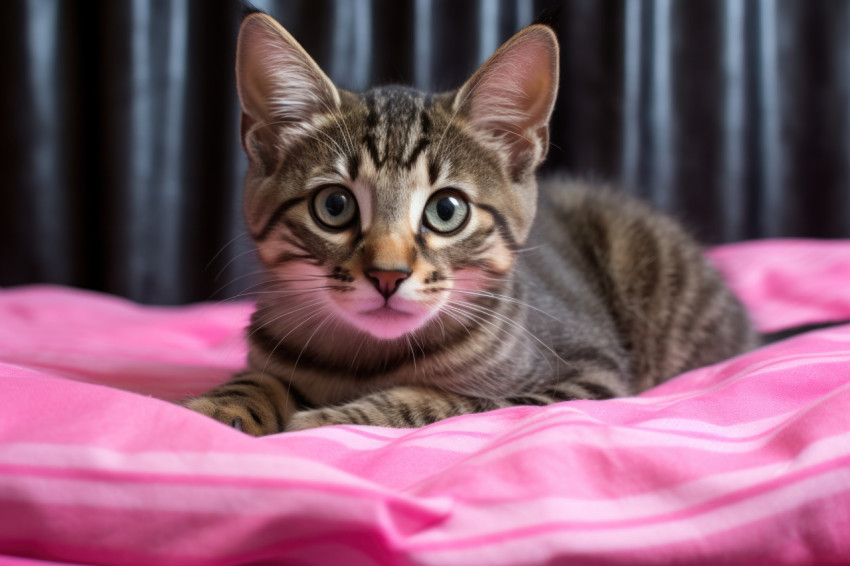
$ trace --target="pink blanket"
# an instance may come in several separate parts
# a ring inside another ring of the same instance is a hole
[[[240,367],[245,348],[240,334],[252,307],[242,302],[153,309],[95,293],[36,285],[0,291],[0,556],[0,563],[195,564],[277,563],[296,564],[514,564],[541,563],[670,564],[836,563],[850,559],[850,324],[810,333],[680,377],[638,397],[599,402],[568,402],[543,408],[521,407],[456,418],[415,430],[341,426],[255,439],[164,401],[209,388]],[[710,252],[764,330],[820,321],[850,320],[850,242],[766,241],[720,247]]]

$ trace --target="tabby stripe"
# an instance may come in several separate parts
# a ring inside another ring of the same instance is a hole
[[[381,169],[386,161],[386,156],[382,159],[379,155],[374,136],[373,130],[377,127],[378,121],[376,106],[376,100],[374,94],[367,94],[364,98],[368,111],[366,122],[367,133],[363,136],[362,143],[365,145],[374,164],[376,169]]]
[[[459,404],[456,395],[451,393],[442,393],[439,398],[432,402],[428,402],[420,407],[420,412],[423,419],[429,424],[445,418],[464,413],[465,412]]]
[[[404,168],[408,168],[412,167],[418,157],[426,147],[430,144],[430,140],[424,137],[419,140],[416,146],[412,150],[410,155],[405,161],[402,165]]]
[[[474,397],[470,397],[466,399],[472,407],[472,412],[477,413],[481,413],[486,412],[492,410],[496,408],[495,403],[489,400]]]
[[[259,383],[255,380],[248,378],[239,378],[241,379],[236,379],[229,382],[224,385],[245,385],[255,387],[259,387]]]
[[[264,426],[263,420],[253,407],[250,405],[246,404],[246,408],[251,417],[256,423],[262,427]]]
[[[445,412],[440,415],[435,414],[434,409],[436,408],[429,405],[420,406],[419,412],[425,425],[433,423],[445,418],[459,414],[455,406],[453,412]]]
[[[390,412],[393,406],[386,393],[378,393],[370,396],[370,400],[377,412],[381,414],[386,414]]]
[[[261,241],[266,239],[272,230],[282,217],[288,210],[304,201],[306,197],[302,196],[289,199],[285,201],[278,206],[261,231],[257,234],[252,234],[255,240]]]
[[[349,178],[353,181],[355,181],[359,175],[360,159],[359,155],[353,154],[348,157],[348,170]]]
[[[571,383],[572,387],[575,391],[574,400],[588,400],[593,399],[593,394],[589,391],[581,384],[573,381]]]
[[[213,398],[235,397],[244,398],[251,397],[251,395],[240,389],[244,388],[255,389],[262,387],[259,383],[249,378],[240,378],[225,383],[213,390],[204,394],[203,396]]]
[[[575,382],[571,378],[581,375],[581,371],[574,371],[571,375],[561,376],[564,380],[554,385],[554,387],[546,392],[552,397],[554,401],[564,401],[573,400],[581,398],[585,398],[588,392]]]
[[[604,385],[597,383],[585,381],[573,381],[572,383],[587,391],[592,397],[592,399],[599,400],[610,399],[618,396],[611,390],[611,389]]]
[[[304,260],[308,260],[315,265],[321,265],[321,262],[316,259],[313,255],[309,254],[300,254],[288,252],[282,252],[274,261],[274,265],[279,266],[292,261]]]
[[[349,420],[353,421],[353,424],[368,424],[374,421],[370,418],[368,414],[362,407],[356,406],[350,406],[345,409],[344,413]]]
[[[284,431],[285,427],[283,417],[281,413],[278,404],[274,400],[278,397],[276,396],[273,398],[269,398],[269,403],[272,409],[272,413],[274,418],[277,429],[280,432]]]
[[[276,390],[274,386],[275,380],[270,376],[266,376],[268,379],[257,380],[241,379],[233,381],[242,386],[252,385],[257,389],[261,390],[259,398],[254,398],[255,401],[261,401],[270,407],[272,415],[275,421],[278,431],[283,430],[283,419],[278,407],[278,402],[281,398],[280,391]],[[258,423],[262,425],[262,420],[255,418]],[[250,412],[253,408],[248,404],[247,408]]]
[[[205,397],[216,398],[236,397],[240,398],[257,399],[256,395],[250,395],[243,391],[239,390],[229,390],[233,386],[243,388],[248,387],[261,390],[260,394],[260,399],[266,401],[270,407],[277,426],[278,431],[283,431],[283,418],[276,401],[280,396],[278,391],[275,391],[270,382],[264,381],[258,381],[248,378],[243,377],[229,382],[225,384],[220,388],[204,395]],[[254,418],[258,423],[262,425],[262,421],[258,418]],[[244,372],[236,375],[250,375],[250,373]],[[248,405],[248,411],[253,410]]]
[[[469,255],[479,255],[490,250],[488,239],[493,233],[497,229],[495,225],[484,228],[481,228],[469,236],[468,241],[470,242],[472,249]]]
[[[522,406],[543,406],[551,404],[552,399],[541,395],[527,394],[527,395],[511,397],[506,400],[513,405]]]
[[[666,319],[661,341],[665,346],[658,349],[655,369],[665,373],[676,373],[683,368],[675,367],[668,367],[672,360],[668,353],[671,349],[684,347],[688,348],[686,354],[689,359],[699,341],[692,338],[695,332],[694,324],[706,317],[706,309],[717,297],[717,289],[713,287],[709,289],[700,288],[701,283],[699,275],[696,281],[693,280],[691,267],[685,259],[676,254],[675,258],[679,260],[675,267],[679,285],[675,292],[668,295],[668,302],[669,314]],[[660,377],[672,377],[672,374],[662,376],[654,376],[656,383]],[[688,304],[688,308],[681,307]]]
[[[613,306],[611,310],[616,326],[623,337],[628,335],[627,329],[624,329],[621,313],[622,309],[618,295],[614,292],[615,286],[608,261],[610,254],[610,235],[604,227],[602,219],[589,210],[581,217],[577,218],[573,215],[564,213],[556,208],[559,219],[563,221],[565,225],[575,224],[579,231],[573,239],[581,262],[586,264],[583,271],[592,276],[604,298],[606,303]]]
[[[203,394],[203,397],[213,399],[229,398],[233,397],[240,398],[251,398],[252,396],[244,392],[245,391],[227,389],[223,388],[219,388]]]
[[[664,296],[664,289],[660,281],[662,270],[659,264],[660,259],[663,255],[655,234],[645,227],[641,227],[640,231],[629,240],[630,247],[629,260],[634,262],[634,258],[645,258],[653,260],[642,265],[642,269],[639,273],[631,274],[632,280],[638,284],[636,291],[637,299],[655,312],[658,295]]]
[[[567,391],[562,384],[550,391],[553,401],[557,402],[573,400],[577,398],[574,392]]]
[[[508,224],[504,216],[492,206],[484,204],[476,204],[477,207],[488,212],[492,217],[499,230],[500,234],[507,244],[510,250],[514,251],[518,248],[517,241]]]
[[[431,104],[431,97],[429,96],[426,100],[424,104],[424,108],[420,112],[420,127],[422,136],[429,136],[431,132],[431,122],[429,117],[427,111]]]
[[[385,160],[379,156],[378,151],[374,137],[371,133],[364,135],[362,143],[365,145],[374,164],[376,169],[379,170],[383,167]]]
[[[566,352],[562,356],[567,362],[584,363],[588,363],[593,365],[599,369],[603,369],[617,373],[621,373],[623,370],[622,366],[615,359],[605,354],[600,350],[592,347],[580,347]]]
[[[664,249],[656,234],[644,227],[643,232],[646,236],[645,241],[640,245],[633,247],[631,257],[637,257],[641,255],[654,260],[636,279],[645,281],[640,290],[643,294],[636,299],[647,314],[652,313],[661,313],[670,308],[670,297],[664,274],[668,252]],[[668,326],[661,335],[661,339],[652,332],[635,333],[639,321],[632,320],[632,334],[629,338],[630,345],[633,349],[642,352],[636,359],[635,371],[639,375],[643,375],[657,372],[661,369],[654,361],[665,356],[665,347]],[[640,251],[642,247],[650,247],[649,251]],[[662,319],[666,325],[670,321]]]
[[[411,427],[415,427],[418,426],[409,406],[404,403],[398,404],[398,414],[407,425]]]
[[[666,303],[670,309],[669,314],[665,321],[664,338],[669,337],[671,328],[678,326],[676,320],[681,312],[674,307],[684,304],[689,304],[694,294],[698,293],[699,275],[694,273],[690,262],[693,258],[684,257],[681,249],[671,249],[663,257],[671,263],[668,269],[670,274],[667,280],[667,287],[664,294]],[[697,275],[697,280],[693,280],[693,275]]]
[[[271,355],[279,362],[293,364],[298,360],[298,366],[321,372],[332,372],[348,374],[352,372],[349,359],[336,361],[317,353],[309,348],[298,345],[290,345],[281,341],[264,326],[251,325],[249,332],[249,339],[252,344]],[[368,375],[380,372],[391,372],[412,364],[408,351],[401,351],[394,359],[373,360],[367,366],[364,359],[358,359],[355,375]],[[481,325],[473,325],[468,331],[462,328],[457,328],[447,339],[454,349],[466,342],[476,337],[483,331]],[[430,355],[437,352],[445,351],[445,345],[437,343],[424,346],[424,355]],[[454,322],[450,320],[444,322]]]
[[[428,164],[428,170],[429,180],[431,185],[435,185],[440,175],[441,171],[441,163],[435,159],[431,159]]]
[[[687,347],[683,351],[687,360],[699,359],[703,356],[694,354],[696,349],[704,346],[706,340],[711,340],[711,336],[717,335],[726,331],[724,327],[728,321],[727,314],[725,310],[729,300],[721,292],[721,288],[713,286],[709,289],[698,289],[698,300],[687,313],[680,326],[689,340],[682,340],[681,346]],[[676,373],[686,368],[674,368]]]

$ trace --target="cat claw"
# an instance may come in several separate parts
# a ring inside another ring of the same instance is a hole
[[[243,431],[242,420],[240,417],[234,417],[231,423],[231,426],[235,429],[241,432]]]

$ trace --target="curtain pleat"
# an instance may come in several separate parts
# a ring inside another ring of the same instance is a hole
[[[614,184],[681,218],[706,244],[762,237],[850,237],[850,2],[827,0],[348,0],[262,0],[253,4],[279,19],[341,87],[358,90],[374,84],[399,83],[437,91],[457,87],[511,34],[542,14],[556,25],[562,47],[561,86],[544,173],[563,171]],[[9,0],[0,7],[0,68],[4,82],[0,96],[0,285],[49,282],[106,291],[148,303],[172,304],[237,296],[256,281],[258,269],[241,217],[241,185],[246,165],[238,141],[239,112],[233,73],[240,5],[226,0]]]

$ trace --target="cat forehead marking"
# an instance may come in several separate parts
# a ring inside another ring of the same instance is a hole
[[[424,93],[405,87],[392,86],[378,88],[368,91],[362,95],[361,99],[367,110],[362,141],[368,157],[374,165],[377,171],[386,168],[401,169],[409,169],[415,165],[419,157],[431,143],[431,121],[428,110],[429,98]]]
[[[361,217],[362,227],[366,231],[375,221],[392,226],[404,221],[414,234],[419,228],[422,213],[430,191],[429,172],[425,151],[431,143],[431,120],[429,116],[429,99],[426,94],[404,87],[392,86],[373,89],[360,96],[366,110],[366,117],[363,123],[361,156],[357,183],[371,188],[371,215]]]
[[[426,203],[433,190],[429,177],[427,162],[422,155],[410,169],[395,169],[385,168],[379,171],[370,160],[366,159],[360,168],[357,180],[351,185],[361,211],[361,228],[366,231],[375,224],[398,227],[403,224],[413,234],[419,230],[422,214]]]

